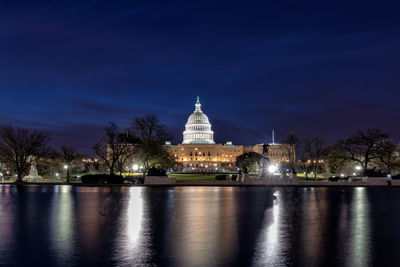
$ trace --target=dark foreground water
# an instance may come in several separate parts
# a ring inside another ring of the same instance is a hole
[[[400,246],[400,189],[392,188],[320,188],[172,187],[148,188],[132,187],[112,188],[56,186],[28,186],[20,188],[2,185],[0,189],[0,266],[7,266],[221,266],[399,266]]]

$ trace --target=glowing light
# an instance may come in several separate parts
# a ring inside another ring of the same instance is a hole
[[[64,165],[64,169],[68,169],[69,166],[68,165]]]
[[[278,169],[276,165],[271,165],[268,167],[268,171],[271,173],[275,173],[277,170]]]
[[[357,166],[354,168],[358,171],[362,169],[362,167],[361,166]]]
[[[344,177],[344,174],[342,172],[341,177]]]
[[[136,171],[139,169],[139,166],[136,164],[133,164],[132,168],[135,172]]]

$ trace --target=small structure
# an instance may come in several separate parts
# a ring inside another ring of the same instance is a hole
[[[37,164],[35,160],[35,157],[31,156],[30,157],[30,165],[31,163],[30,170],[28,176],[23,177],[23,181],[30,181],[39,179],[43,179],[43,177],[39,176],[37,169]]]

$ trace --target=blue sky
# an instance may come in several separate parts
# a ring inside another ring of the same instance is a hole
[[[43,130],[50,133],[54,147],[66,143],[74,145],[81,151],[88,153],[108,121],[114,121],[121,127],[129,126],[134,117],[153,112],[175,135],[175,143],[180,141],[187,118],[194,109],[195,97],[199,95],[205,112],[209,117],[218,142],[230,141],[247,145],[269,141],[273,127],[280,139],[289,131],[294,131],[303,136],[321,136],[331,143],[359,129],[377,127],[391,133],[396,143],[400,138],[399,128],[400,112],[398,107],[400,76],[400,3],[394,1],[240,1],[0,1],[0,88],[1,92],[0,123]]]

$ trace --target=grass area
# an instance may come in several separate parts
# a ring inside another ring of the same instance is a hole
[[[326,177],[321,174],[317,174],[317,177],[315,178],[320,179],[325,179]],[[305,174],[303,173],[299,173],[298,172],[297,177],[301,178],[305,178]],[[308,179],[314,179],[314,175],[309,174],[308,177]]]

